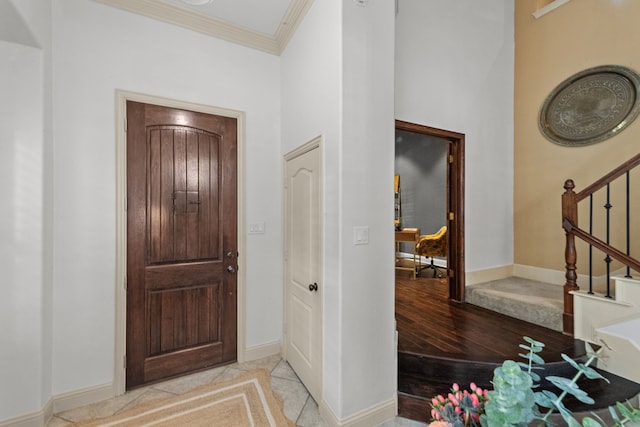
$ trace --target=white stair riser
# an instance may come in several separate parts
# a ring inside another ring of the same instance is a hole
[[[638,360],[640,360],[640,281],[626,278],[615,278],[615,298],[605,298],[600,295],[590,295],[583,291],[573,293],[574,297],[574,338],[605,346],[598,361],[597,367],[630,380],[640,383],[640,369],[638,369]]]
[[[605,327],[597,329],[596,334],[599,340],[604,346],[603,352],[598,360],[597,366],[602,369],[635,382],[640,383],[640,370],[637,363],[640,359],[640,315],[639,317]]]
[[[624,278],[615,278],[616,282],[615,287],[616,291],[614,299],[604,297],[600,295],[590,295],[585,291],[573,292],[574,306],[574,337],[597,344],[596,329],[614,324],[640,315],[640,281]]]

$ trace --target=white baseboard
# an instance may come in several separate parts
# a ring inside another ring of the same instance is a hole
[[[41,427],[45,425],[53,414],[69,410],[111,398],[115,396],[113,384],[108,383],[55,395],[50,398],[41,410],[20,416],[4,420],[0,420],[0,427]],[[248,361],[255,360],[273,355],[280,354],[281,347],[280,342],[275,342],[252,347],[246,350],[241,361]]]
[[[247,348],[242,356],[238,355],[239,360],[237,361],[242,362],[251,361],[267,357],[274,355],[281,354],[281,344],[278,340],[277,342],[275,342],[259,345]]]
[[[489,269],[467,272],[465,277],[467,286],[497,280],[503,279],[514,276],[556,285],[562,286],[566,283],[565,271],[554,270],[538,267],[517,264],[513,264]],[[588,285],[588,276],[579,274],[577,278],[579,286],[586,289]],[[594,277],[594,285],[599,286],[604,282],[604,277]]]
[[[320,403],[319,408],[320,415],[329,427],[367,427],[379,425],[397,415],[397,400],[395,397],[365,410],[357,413],[342,420],[338,419],[323,399]]]
[[[556,285],[562,286],[566,283],[565,271],[554,270],[524,265],[514,264],[514,275],[518,277]]]
[[[76,408],[114,397],[113,384],[106,384],[97,386],[90,387],[56,395],[50,397],[43,407],[43,408],[37,411],[17,417],[0,421],[0,427],[44,427],[54,414],[60,412]]]
[[[24,415],[3,420],[0,420],[0,427],[40,427],[45,426],[53,414],[53,405],[52,400],[50,397],[41,410]]]
[[[488,281],[498,280],[510,277],[514,275],[513,270],[513,265],[505,265],[507,266],[502,266],[483,270],[479,270],[471,272],[466,272],[465,276],[465,280],[466,286],[481,283],[490,282]]]
[[[56,395],[53,398],[53,411],[56,413],[69,410],[111,398],[115,396],[112,383],[94,386],[72,391]]]
[[[515,264],[513,274],[515,276],[561,286],[564,286],[566,282],[566,272],[563,270],[559,271],[537,267]],[[592,280],[594,291],[603,293],[606,286],[606,275],[594,276]],[[578,274],[576,279],[579,287],[583,290],[587,290],[589,286],[589,276],[584,274]],[[611,277],[618,275],[622,276],[627,273],[625,269],[620,269],[615,271],[611,272]]]

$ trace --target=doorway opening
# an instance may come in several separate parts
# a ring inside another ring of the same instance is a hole
[[[404,224],[408,226],[418,228],[415,224],[424,224],[425,230],[421,229],[422,235],[438,232],[436,224],[441,223],[447,227],[446,240],[446,277],[449,283],[449,299],[463,303],[465,286],[464,251],[464,134],[459,133],[408,122],[395,120],[396,136],[403,136],[408,140],[419,140],[423,137],[446,145],[441,148],[444,159],[444,183],[443,208],[444,219],[425,212],[427,208],[415,208],[422,204],[415,201],[413,204],[412,221],[418,221],[413,224]],[[430,182],[425,182],[421,185],[429,186]],[[405,200],[407,195],[400,196]],[[412,136],[416,138],[406,138]],[[439,192],[435,188],[435,193]],[[421,214],[422,218],[418,219]]]

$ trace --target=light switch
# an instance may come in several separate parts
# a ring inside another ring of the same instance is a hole
[[[357,245],[365,245],[369,243],[369,227],[367,226],[355,226],[354,229],[354,244]]]
[[[265,232],[265,223],[263,222],[260,222],[256,223],[250,223],[249,225],[248,234],[264,234]]]

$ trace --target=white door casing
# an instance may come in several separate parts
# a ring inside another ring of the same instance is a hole
[[[322,272],[322,250],[321,143],[321,136],[285,156],[284,179],[284,249],[285,305],[284,356],[316,401],[321,401],[322,383],[322,306],[323,292],[321,276]]]

